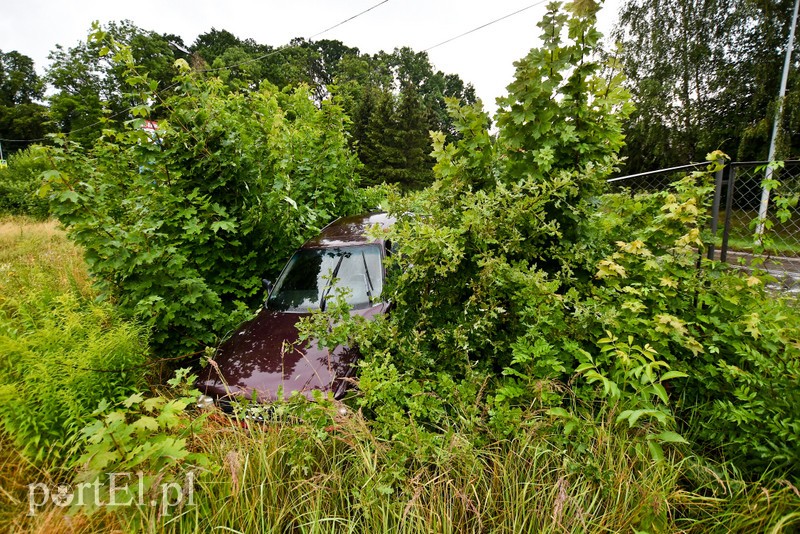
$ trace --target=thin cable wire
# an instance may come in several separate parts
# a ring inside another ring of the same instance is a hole
[[[10,139],[0,138],[0,142],[15,143],[28,143],[44,141],[49,140],[46,138],[24,139]]]
[[[456,36],[424,49],[423,52],[427,52],[431,50],[444,45],[461,38],[492,25],[496,23],[521,13],[537,6],[544,4],[551,0],[541,0],[532,4],[522,8],[514,12],[489,22]]]
[[[310,40],[328,32],[367,13],[368,12],[388,2],[390,0],[384,0],[355,15],[339,23],[324,30],[313,35],[308,38]]]
[[[258,57],[249,59],[232,65],[210,69],[203,70],[203,72],[214,72],[234,68],[259,61],[280,53],[283,52],[284,48],[278,48]],[[340,22],[307,38],[309,41],[357,18],[388,2],[390,0],[383,0],[363,11]]]
[[[245,65],[257,62],[277,54],[283,52],[283,48],[277,48],[263,55],[230,65],[226,65],[221,67],[204,69],[200,71],[204,73],[215,72],[225,70],[229,70],[235,68]]]

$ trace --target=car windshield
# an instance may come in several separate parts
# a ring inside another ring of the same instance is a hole
[[[379,300],[382,289],[383,277],[381,262],[381,251],[378,245],[335,248],[303,249],[296,252],[289,261],[275,285],[267,302],[267,308],[281,311],[304,312],[324,307],[326,298],[334,298],[340,288],[345,288],[345,298],[349,305],[355,308],[367,307]]]

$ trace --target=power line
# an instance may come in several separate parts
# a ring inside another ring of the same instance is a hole
[[[357,18],[388,2],[390,0],[383,0],[362,11],[334,25],[307,38],[309,41],[336,28],[345,24]],[[203,72],[212,72],[234,68],[259,61],[280,53],[284,50],[282,48],[278,48],[261,56],[243,61],[239,63],[217,68],[204,70]]]
[[[318,36],[328,32],[346,23],[351,21],[380,6],[388,2],[390,0],[384,0],[380,2],[357,14],[339,23],[324,30],[313,35],[308,38],[310,40]]]
[[[541,0],[539,1],[499,18],[491,21],[461,34],[424,49],[423,52],[427,52],[431,50],[444,45],[480,30],[506,19],[528,10],[534,7],[544,4],[551,0]]]
[[[0,142],[15,143],[29,143],[43,141],[49,140],[47,138],[27,139],[12,139],[0,138]]]

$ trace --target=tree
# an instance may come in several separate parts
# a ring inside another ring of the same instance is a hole
[[[31,58],[16,51],[6,53],[0,52],[0,105],[11,106],[18,104],[29,104],[36,100],[42,99],[44,95],[44,83],[34,69],[34,63]]]
[[[218,30],[212,26],[211,30],[198,36],[192,45],[191,50],[201,56],[209,65],[213,64],[214,60],[223,55],[229,48],[238,47],[244,49],[244,43],[237,37],[227,30]],[[252,48],[251,50],[244,50],[248,53],[253,52]]]
[[[47,174],[55,212],[70,234],[84,248],[89,267],[102,294],[115,297],[120,307],[152,327],[155,344],[167,350],[196,349],[199,343],[210,343],[230,330],[260,301],[262,276],[274,276],[292,250],[337,216],[362,211],[356,159],[347,147],[342,110],[328,101],[316,108],[306,87],[283,93],[266,84],[260,91],[232,91],[219,79],[192,72],[184,62],[178,89],[162,105],[167,115],[158,128],[155,142],[133,122],[118,130],[108,130],[87,149],[63,138],[48,152],[53,166]],[[125,62],[124,79],[130,80],[140,102],[153,102],[152,87],[135,66],[131,47],[110,41],[121,49],[113,56]]]
[[[405,188],[417,188],[431,182],[429,131],[443,131],[451,141],[457,135],[445,103],[446,98],[457,98],[463,105],[475,102],[475,90],[456,75],[434,70],[426,53],[404,48],[368,55],[339,41],[294,39],[288,45],[275,48],[237,37],[229,31],[212,29],[198,37],[187,52],[178,37],[171,35],[162,36],[137,28],[129,22],[108,24],[106,34],[126,45],[160,93],[151,114],[157,119],[169,113],[160,109],[158,102],[168,99],[175,53],[181,56],[197,71],[220,78],[229,92],[256,91],[264,81],[280,89],[308,86],[317,106],[321,107],[326,100],[333,99],[342,106],[351,120],[348,126],[351,147],[358,151],[363,163],[368,183],[397,182]],[[89,144],[99,135],[102,128],[129,119],[145,103],[130,99],[123,89],[127,80],[111,56],[102,54],[109,44],[91,39],[69,49],[57,48],[51,55],[53,63],[47,77],[58,92],[49,98],[51,113],[59,130],[72,133],[79,142]],[[384,103],[382,110],[375,107],[378,102]]]
[[[44,97],[44,82],[35,71],[33,59],[16,51],[6,53],[0,52],[0,138],[13,141],[5,141],[4,156],[26,147],[28,142],[18,142],[18,140],[41,139],[49,130],[47,123],[49,119],[46,107],[36,102]]]
[[[364,166],[362,171],[365,185],[376,185],[388,181],[384,169],[389,168],[395,168],[401,166],[396,152],[387,146],[386,140],[390,138],[390,132],[394,127],[394,97],[392,93],[375,90],[367,93],[364,103],[369,105],[369,113],[363,126],[364,136],[359,145],[355,147]]]
[[[49,56],[52,62],[47,73],[47,79],[56,91],[49,99],[51,115],[59,130],[63,132],[71,132],[76,140],[88,144],[99,136],[105,119],[120,122],[131,118],[128,108],[142,103],[129,100],[124,91],[126,85],[124,69],[114,62],[108,51],[108,43],[97,39],[89,39],[80,42],[74,47],[66,49],[59,45]],[[132,53],[156,88],[164,89],[170,84],[173,74],[174,51],[165,38],[153,32],[140,29],[129,21],[107,24],[107,35],[129,46]]]
[[[767,157],[771,128],[777,108],[777,101],[791,19],[793,4],[791,0],[772,2],[764,0],[753,0],[751,10],[758,24],[743,36],[742,49],[725,86],[727,97],[737,104],[731,113],[740,113],[748,119],[736,152],[739,160],[763,160]],[[800,120],[795,103],[800,101],[800,43],[796,38],[792,58],[788,87],[777,147],[777,154],[779,158],[800,157]],[[742,77],[743,72],[751,74]]]
[[[623,45],[622,57],[636,109],[625,131],[630,141],[624,154],[628,158],[626,171],[630,173],[697,160],[717,148],[741,158],[764,159],[769,142],[767,122],[771,124],[793,0],[782,0],[778,3],[754,0],[628,0],[623,6],[616,35]],[[797,130],[787,115],[785,123],[791,138]],[[783,154],[793,151],[787,146]]]
[[[4,142],[3,149],[5,156],[17,150],[25,148],[31,143],[27,140],[41,140],[47,134],[53,131],[49,123],[50,119],[49,110],[46,106],[36,103],[25,103],[12,106],[0,106],[0,139],[11,140]]]
[[[397,96],[390,92],[373,91],[373,96],[367,94],[366,99],[369,103],[375,98],[361,144],[357,148],[364,167],[363,173],[365,185],[375,185],[383,183],[396,184],[403,190],[420,189],[430,184],[433,180],[432,168],[434,161],[430,154],[432,149],[428,129],[430,122],[426,109],[413,85],[407,84]]]
[[[383,52],[373,55],[346,55],[339,61],[332,92],[353,121],[350,129],[354,147],[364,165],[365,184],[396,183],[406,190],[424,187],[432,182],[430,132],[444,132],[449,140],[455,139],[457,133],[445,101],[449,98],[456,98],[462,105],[476,102],[473,86],[464,83],[457,75],[446,75],[440,71],[434,71],[425,52],[417,53],[408,48],[401,48],[389,53]]]
[[[399,184],[404,189],[420,189],[431,184],[434,178],[433,167],[435,161],[432,156],[432,142],[430,136],[430,127],[432,122],[429,108],[425,106],[416,87],[410,84],[402,87],[395,111],[395,123],[396,127],[392,141],[397,150],[403,155],[403,166],[396,171],[396,176],[392,181]]]
[[[463,104],[472,104],[476,102],[476,98],[473,87],[469,84],[465,84],[457,75],[451,74],[447,75],[440,71],[434,71],[426,52],[415,52],[407,47],[397,48],[391,53],[380,52],[377,56],[378,60],[386,65],[387,70],[393,75],[392,86],[394,90],[398,91],[405,87],[414,87],[429,117],[429,124],[428,129],[432,131],[442,131],[448,135],[448,139],[452,139],[454,132],[453,124],[445,103],[446,98],[456,98]]]

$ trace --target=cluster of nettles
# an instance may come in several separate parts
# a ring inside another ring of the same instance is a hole
[[[541,24],[543,45],[516,63],[516,76],[496,118],[496,134],[479,106],[451,107],[460,137],[453,144],[434,134],[435,184],[419,194],[391,200],[391,211],[399,219],[389,235],[396,247],[387,294],[394,307],[390,316],[372,323],[351,323],[350,336],[363,352],[357,402],[373,419],[378,434],[408,444],[410,458],[426,452],[425,444],[463,435],[466,442],[516,434],[545,419],[562,426],[568,443],[580,444],[588,420],[610,420],[630,436],[644,459],[661,459],[668,445],[691,442],[698,447],[726,446],[728,455],[757,470],[770,465],[797,470],[800,393],[798,389],[798,311],[765,292],[764,277],[739,272],[702,258],[711,176],[725,161],[724,153],[711,153],[707,171],[694,173],[660,194],[612,194],[603,188],[622,144],[621,125],[630,111],[614,57],[601,60],[594,1],[569,3],[565,14],[555,2]]]

